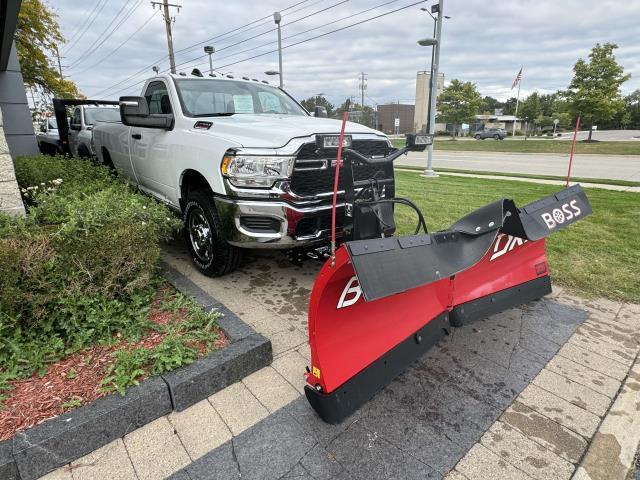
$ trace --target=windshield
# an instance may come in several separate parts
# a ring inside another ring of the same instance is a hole
[[[193,117],[241,114],[268,114],[307,115],[305,111],[292,99],[279,89],[264,84],[235,81],[210,79],[176,79],[177,90],[184,114]]]
[[[121,121],[119,108],[109,108],[89,107],[85,109],[85,125],[93,125],[97,121]]]
[[[58,128],[56,119],[54,118],[49,118],[47,121],[49,130],[50,129],[56,129]]]

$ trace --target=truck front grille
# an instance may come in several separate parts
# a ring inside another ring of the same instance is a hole
[[[330,162],[336,158],[326,151],[318,151],[315,143],[307,143],[301,148],[296,159],[296,163],[291,180],[291,191],[303,198],[333,191],[334,171]],[[376,178],[380,180],[393,178],[393,166],[390,164],[382,166],[362,165],[354,165],[354,181],[366,181],[371,178]],[[352,149],[369,157],[378,157],[387,156],[393,149],[385,140],[353,140]],[[343,176],[341,171],[339,182],[339,189],[343,189]]]

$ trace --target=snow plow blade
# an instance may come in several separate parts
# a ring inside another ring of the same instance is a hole
[[[592,213],[591,206],[582,188],[578,184],[518,209],[512,200],[504,199],[482,207],[462,218],[444,232],[344,242],[336,252],[335,265],[327,260],[313,286],[309,308],[309,339],[311,350],[311,370],[307,373],[306,398],[323,421],[334,424],[344,420],[447,334],[451,328],[542,297],[551,291],[544,238]]]

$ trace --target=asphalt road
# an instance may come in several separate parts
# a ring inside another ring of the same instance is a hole
[[[568,154],[535,154],[488,152],[465,152],[439,151],[435,150],[434,155],[434,169],[446,168],[517,174],[530,174],[562,176],[566,175],[568,164]],[[575,155],[571,174],[575,177],[636,181],[640,181],[640,156],[622,155]],[[418,153],[412,152],[395,161],[395,166],[426,167],[427,161],[426,151]]]

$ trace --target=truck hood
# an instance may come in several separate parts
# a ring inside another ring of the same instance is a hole
[[[332,119],[303,116],[264,114],[257,115],[245,114],[237,114],[229,117],[220,117],[198,118],[198,120],[204,120],[213,122],[210,133],[237,143],[244,147],[269,148],[276,148],[284,146],[293,138],[309,136],[315,134],[339,134],[342,121]],[[348,121],[345,128],[345,134],[371,134],[384,136],[384,134],[368,127]]]

